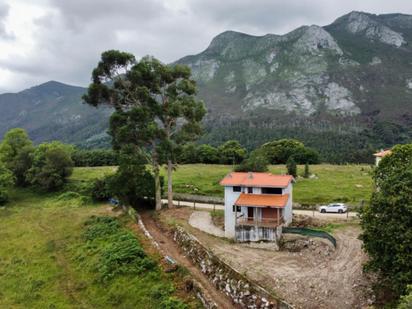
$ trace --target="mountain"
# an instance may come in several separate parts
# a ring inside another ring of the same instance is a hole
[[[269,34],[262,36],[255,36],[228,30],[215,37],[206,50],[196,55],[187,56],[175,62],[190,66],[199,88],[198,96],[205,101],[208,112],[205,122],[206,132],[201,141],[217,145],[229,139],[236,139],[250,149],[272,139],[290,137],[300,139],[306,144],[319,150],[323,158],[331,162],[363,161],[371,159],[371,152],[377,149],[411,141],[412,137],[412,16],[401,14],[374,15],[362,12],[352,12],[339,18],[331,24],[323,27],[314,25],[301,27],[284,35]],[[50,82],[15,94],[0,94],[0,136],[9,128],[18,126],[26,128],[35,141],[58,139],[90,147],[109,143],[105,133],[110,109],[95,109],[81,103],[81,96],[86,89]]]
[[[107,143],[109,139],[106,133],[108,118],[112,111],[107,108],[101,108],[97,109],[82,103],[81,97],[85,92],[85,88],[66,85],[55,81],[51,81],[18,93],[8,93],[0,95],[0,136],[3,136],[8,129],[16,127],[21,127],[26,129],[33,140],[38,143],[43,141],[56,140],[88,146],[95,146],[103,143]]]
[[[190,66],[199,87],[199,96],[204,99],[209,111],[207,124],[208,132],[203,141],[216,143],[233,137],[252,148],[271,138],[297,137],[323,152],[324,157],[339,161],[338,157],[332,158],[330,153],[349,152],[365,155],[374,148],[411,140],[412,108],[412,16],[400,14],[375,15],[361,12],[351,12],[325,27],[304,26],[282,36],[270,34],[262,36],[254,36],[232,31],[225,32],[214,38],[207,49],[198,55],[184,57],[176,62]]]

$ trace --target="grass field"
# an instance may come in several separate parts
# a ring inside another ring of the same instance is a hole
[[[336,165],[322,164],[310,166],[310,171],[314,178],[306,179],[299,176],[294,187],[294,201],[303,204],[315,204],[341,201],[353,205],[358,205],[363,201],[368,202],[371,194],[373,185],[370,173],[373,169],[368,165]],[[228,173],[232,170],[232,166],[220,165],[189,164],[187,165],[180,165],[174,173],[173,177],[175,193],[184,193],[223,197],[223,188],[219,185],[219,181]],[[78,182],[100,177],[114,171],[114,167],[95,167],[91,168],[76,168],[71,179],[72,182]],[[277,174],[286,174],[286,169],[284,165],[270,166],[270,172]],[[298,166],[298,174],[303,175],[304,166]],[[163,175],[167,174],[163,171]]]
[[[20,189],[12,192],[10,203],[0,209],[0,308],[149,308],[196,308],[198,303],[190,296],[179,296],[189,303],[189,307],[164,307],[178,302],[175,297],[175,283],[178,273],[164,274],[157,265],[152,269],[136,274],[123,273],[103,282],[99,274],[107,269],[104,263],[120,257],[107,255],[121,236],[116,239],[110,236],[92,241],[84,239],[85,227],[84,222],[93,215],[108,215],[107,206],[87,203],[73,193],[42,195]],[[126,226],[132,223],[127,216],[120,219],[123,233],[130,233]],[[83,181],[80,170],[76,170],[72,181]],[[145,240],[138,235],[137,239],[132,237],[132,242],[137,242],[139,247]],[[152,256],[154,262],[160,257]]]

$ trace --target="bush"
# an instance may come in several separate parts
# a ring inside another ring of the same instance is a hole
[[[0,161],[2,161],[6,167],[8,169],[12,172],[15,180],[15,184],[19,186],[24,186],[28,184],[27,182],[26,175],[32,164],[32,157],[34,149],[32,142],[29,138],[27,133],[24,129],[16,128],[8,131],[5,135],[3,140],[0,145]]]
[[[287,162],[286,167],[287,167],[287,171],[288,175],[290,175],[294,177],[297,177],[297,166],[295,161],[293,157],[290,157]]]
[[[148,203],[154,205],[155,189],[155,181],[152,174],[146,165],[147,161],[143,154],[137,152],[132,149],[125,148],[121,150],[119,167],[115,174],[110,179],[108,183],[109,189],[119,200],[124,205],[129,205],[134,207],[138,207]],[[161,187],[161,191],[163,191],[163,177],[160,177]]]
[[[8,196],[8,191],[10,187],[14,184],[14,178],[11,172],[0,162],[0,205],[3,205],[8,202],[9,197]]]
[[[168,297],[161,302],[161,309],[184,309],[188,308],[188,306],[178,299],[174,297]]]
[[[71,158],[72,148],[70,145],[66,145],[56,141],[57,142],[45,143],[39,145],[34,152],[33,163],[27,174],[27,179],[29,183],[41,190],[46,191],[55,191],[62,188],[71,174],[73,169],[73,162]]]
[[[128,232],[122,232],[112,236],[110,244],[105,249],[102,253],[97,266],[100,276],[102,281],[107,281],[118,275],[125,274],[139,274],[143,272],[154,268],[156,265],[154,261],[148,258],[134,236]]]
[[[114,235],[116,233],[120,230],[120,225],[117,219],[107,216],[95,217],[97,216],[93,216],[85,222],[86,230],[83,235],[85,239],[91,241],[99,238],[106,237],[110,235]]]
[[[109,175],[111,176],[107,176],[104,178],[95,180],[93,183],[91,190],[91,195],[94,201],[106,201],[113,196],[110,186],[112,179],[113,181],[113,176]]]

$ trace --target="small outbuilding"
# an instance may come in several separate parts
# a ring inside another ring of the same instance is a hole
[[[380,161],[382,160],[382,158],[392,153],[393,152],[389,149],[383,150],[382,148],[382,150],[374,154],[375,158],[375,165],[378,166]]]

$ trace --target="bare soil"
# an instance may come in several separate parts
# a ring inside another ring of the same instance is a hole
[[[186,268],[191,274],[195,280],[201,284],[202,288],[209,298],[213,300],[219,308],[237,308],[228,296],[216,289],[215,287],[201,271],[194,265],[191,262],[180,250],[177,244],[173,240],[173,238],[166,226],[162,226],[158,220],[155,220],[149,212],[140,213],[142,220],[152,237],[159,243],[161,250],[171,257],[180,265]],[[174,218],[188,220],[187,213],[179,209],[174,209],[170,211],[174,214]]]
[[[337,249],[331,249],[319,244],[297,252],[277,251],[255,248],[214,237],[189,226],[183,222],[189,218],[191,210],[185,209],[162,211],[161,217],[162,221],[169,220],[178,212],[177,218],[187,229],[225,261],[239,271],[260,284],[297,308],[361,308],[366,307],[372,298],[369,279],[362,273],[362,266],[367,258],[361,247],[362,243],[358,238],[361,229],[353,223],[335,230],[333,234],[337,241]]]

